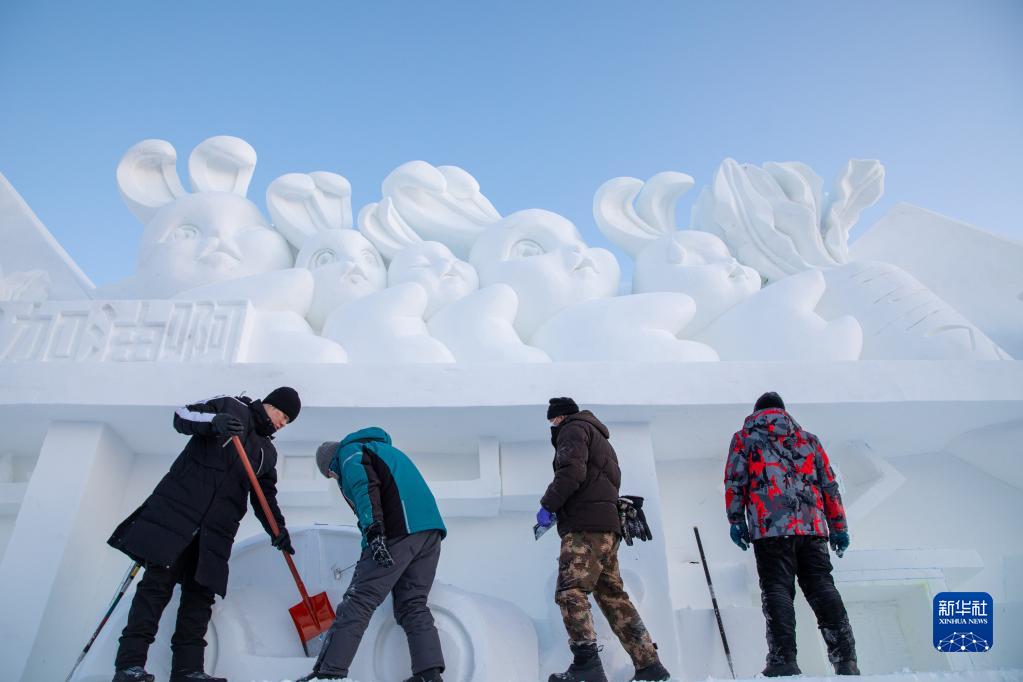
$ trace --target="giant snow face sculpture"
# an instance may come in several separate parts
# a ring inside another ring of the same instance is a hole
[[[165,296],[197,286],[292,267],[292,257],[284,238],[271,228],[257,207],[245,198],[230,193],[204,192],[186,195],[159,209],[144,230],[140,246],[137,278],[142,290]]]
[[[124,296],[151,298],[169,297],[191,288],[231,279],[292,267],[292,254],[284,238],[272,229],[257,207],[245,197],[255,163],[255,151],[240,138],[221,136],[205,140],[194,149],[189,158],[189,174],[194,193],[186,193],[175,171],[176,153],[171,143],[160,140],[145,140],[132,147],[121,160],[117,170],[118,184],[126,204],[145,225],[141,241],[137,271],[132,279],[111,286],[111,292]]]
[[[315,294],[307,318],[314,329],[321,329],[329,313],[342,304],[380,290],[386,286],[386,273],[381,256],[370,242],[361,234],[351,229],[332,229],[309,236],[298,254],[296,266],[311,270],[315,280]]]
[[[687,327],[687,333],[694,333],[758,290],[761,284],[759,274],[751,268],[739,264],[721,239],[712,234],[689,230],[685,230],[662,236],[649,244],[637,255],[633,283],[633,293],[664,292],[673,291],[687,294],[694,299],[696,306],[694,317]]]
[[[561,215],[539,209],[529,209],[509,215],[486,230],[474,244],[469,260],[478,271],[482,287],[501,282],[513,287],[519,299],[519,308],[514,327],[526,341],[540,324],[567,306],[581,301],[615,295],[618,287],[620,268],[613,254],[604,249],[588,247],[573,224]]]
[[[474,268],[468,263],[456,258],[448,247],[438,242],[422,242],[407,247],[396,254],[388,269],[388,285],[393,286],[408,282],[418,283],[427,291],[428,303],[424,316],[429,319],[438,311],[454,301],[462,298],[479,288],[478,276]]]

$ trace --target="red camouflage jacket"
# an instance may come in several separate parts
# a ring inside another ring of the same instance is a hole
[[[772,408],[755,412],[746,418],[742,430],[734,433],[729,450],[724,475],[726,513],[730,523],[738,523],[747,517],[752,539],[794,535],[812,535],[828,537],[830,533],[848,530],[837,481],[826,454],[817,436],[802,429],[785,410]]]

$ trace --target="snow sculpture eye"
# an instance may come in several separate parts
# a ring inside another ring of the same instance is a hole
[[[536,241],[529,239],[522,239],[513,244],[509,252],[509,258],[525,258],[542,255],[547,251]]]
[[[378,256],[372,251],[368,249],[364,249],[361,254],[362,258],[365,263],[369,265],[373,265],[378,263]]]
[[[331,249],[321,249],[315,252],[310,260],[313,269],[314,269],[326,266],[338,261],[337,253]]]
[[[168,234],[164,241],[180,241],[196,239],[201,235],[201,231],[197,226],[189,224],[182,224],[172,229]]]

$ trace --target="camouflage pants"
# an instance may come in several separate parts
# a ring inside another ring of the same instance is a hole
[[[596,642],[596,636],[588,596],[592,594],[611,627],[638,669],[659,660],[656,648],[642,620],[624,588],[617,555],[620,539],[618,535],[610,532],[572,532],[562,538],[555,601],[560,607],[570,643]]]

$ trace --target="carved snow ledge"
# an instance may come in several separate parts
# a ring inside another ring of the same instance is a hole
[[[247,302],[136,301],[50,301],[41,303],[21,302],[0,302],[0,363],[38,362],[170,362],[229,363],[243,361],[245,345],[253,323],[253,307]]]

